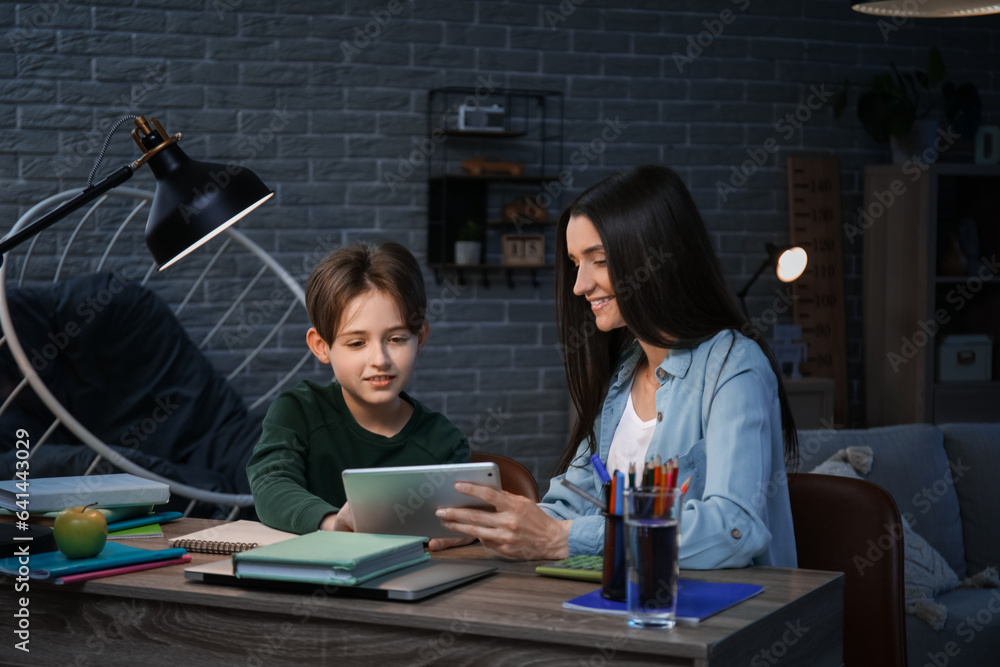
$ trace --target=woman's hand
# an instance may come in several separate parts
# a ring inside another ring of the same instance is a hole
[[[320,530],[354,532],[353,517],[349,505],[346,501],[337,513],[326,516],[320,524]]]
[[[527,498],[468,482],[457,482],[454,487],[459,492],[479,499],[493,506],[495,511],[461,508],[441,508],[436,512],[444,527],[479,540],[488,548],[504,556],[520,560],[548,559],[555,560],[569,557],[568,539],[571,521],[553,519],[546,514],[532,501]]]

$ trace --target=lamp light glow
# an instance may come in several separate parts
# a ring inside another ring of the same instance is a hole
[[[793,247],[782,252],[777,261],[776,272],[779,280],[786,283],[791,282],[799,278],[805,270],[808,260],[806,251],[800,247]]]

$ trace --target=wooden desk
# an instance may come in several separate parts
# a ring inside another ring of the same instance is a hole
[[[534,575],[535,563],[512,562],[490,555],[483,547],[469,546],[438,554],[434,558],[493,559],[500,573],[416,603],[393,602],[222,587],[184,580],[182,565],[62,586],[32,581],[29,593],[11,593],[12,578],[6,578],[0,598],[0,663],[7,665],[186,667],[229,665],[422,665],[429,664],[500,665],[596,665],[613,664],[722,666],[787,664],[817,667],[842,664],[843,574],[775,568],[682,572],[685,578],[763,584],[764,593],[699,624],[682,623],[672,630],[640,630],[629,628],[622,617],[564,610],[561,602],[594,589],[594,584]],[[17,597],[30,598],[30,654],[15,650],[11,624]],[[163,526],[167,538],[209,526],[207,520],[185,520]],[[167,547],[166,538],[135,540],[137,546]],[[193,554],[192,565],[219,559],[218,555]]]

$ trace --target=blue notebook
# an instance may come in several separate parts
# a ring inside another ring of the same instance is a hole
[[[758,585],[735,583],[713,583],[678,579],[677,620],[699,622],[707,618],[761,593],[765,587]],[[601,588],[591,592],[563,603],[563,607],[567,609],[624,615],[628,614],[626,603],[608,600],[601,596]]]
[[[154,550],[145,549],[109,541],[98,556],[90,558],[70,559],[58,551],[42,553],[30,553],[28,560],[29,577],[35,579],[47,579],[69,575],[162,560],[179,558],[187,553],[185,549],[173,548]],[[16,575],[21,564],[18,555],[0,560],[0,573]]]

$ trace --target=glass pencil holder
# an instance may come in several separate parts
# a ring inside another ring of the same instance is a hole
[[[607,599],[621,602],[626,600],[626,561],[624,523],[622,516],[602,512],[605,522],[603,567],[601,596]]]

